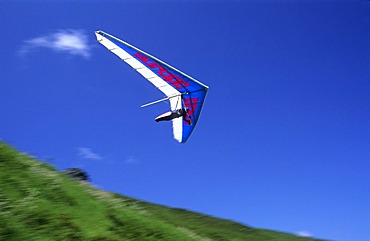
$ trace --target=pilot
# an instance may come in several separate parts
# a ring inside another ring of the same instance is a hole
[[[172,111],[168,112],[167,112],[159,116],[155,119],[156,122],[163,121],[167,121],[180,117],[185,117],[186,115],[186,110],[184,109],[179,109],[175,110]]]

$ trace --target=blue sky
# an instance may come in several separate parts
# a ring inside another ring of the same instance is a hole
[[[370,94],[370,2],[365,0],[240,1],[4,1],[0,2],[0,24],[2,31],[0,68],[2,73],[0,84],[0,139],[53,165],[60,170],[70,167],[81,167],[89,173],[93,184],[104,189],[152,202],[196,211],[237,221],[251,226],[334,240],[370,240],[368,224],[370,220]],[[94,30],[106,31],[150,53],[208,85],[210,89],[198,125],[186,144],[180,144],[172,139],[171,123],[156,123],[153,118],[168,110],[168,102],[141,109],[139,105],[164,97],[159,91],[126,64],[95,41]]]

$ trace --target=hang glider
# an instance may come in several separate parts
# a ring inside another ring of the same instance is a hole
[[[205,98],[208,90],[207,86],[175,68],[151,55],[113,36],[102,31],[96,31],[95,33],[98,41],[108,49],[119,57],[137,71],[157,88],[165,94],[166,98],[143,105],[143,107],[163,101],[169,100],[171,111],[157,117],[155,121],[172,120],[174,138],[181,143],[185,143],[189,137],[198,121]]]

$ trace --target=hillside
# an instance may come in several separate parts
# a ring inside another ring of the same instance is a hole
[[[0,240],[87,240],[91,241],[118,240],[200,240],[204,241],[217,240],[225,240],[262,241],[271,240],[278,241],[289,240],[304,241],[315,240],[278,232],[248,227],[232,221],[216,218],[189,211],[152,204],[124,196],[99,190],[86,183],[72,180],[49,165],[36,160],[29,156],[18,152],[4,143],[0,143]]]

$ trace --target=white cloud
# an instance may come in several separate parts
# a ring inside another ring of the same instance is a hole
[[[312,235],[310,232],[306,231],[301,231],[297,232],[297,235],[301,237],[311,237]]]
[[[78,156],[84,159],[93,160],[101,160],[102,158],[101,156],[93,151],[89,148],[84,147],[80,147],[79,149],[78,147]]]
[[[130,156],[125,160],[125,164],[135,164],[139,162],[139,160],[131,156]]]
[[[44,48],[54,50],[54,51],[67,53],[73,55],[79,55],[85,57],[89,57],[91,48],[88,43],[88,37],[82,31],[78,30],[60,30],[56,32],[48,35],[38,37],[28,40],[26,40],[20,51],[22,55],[28,54],[31,50],[39,48]]]

